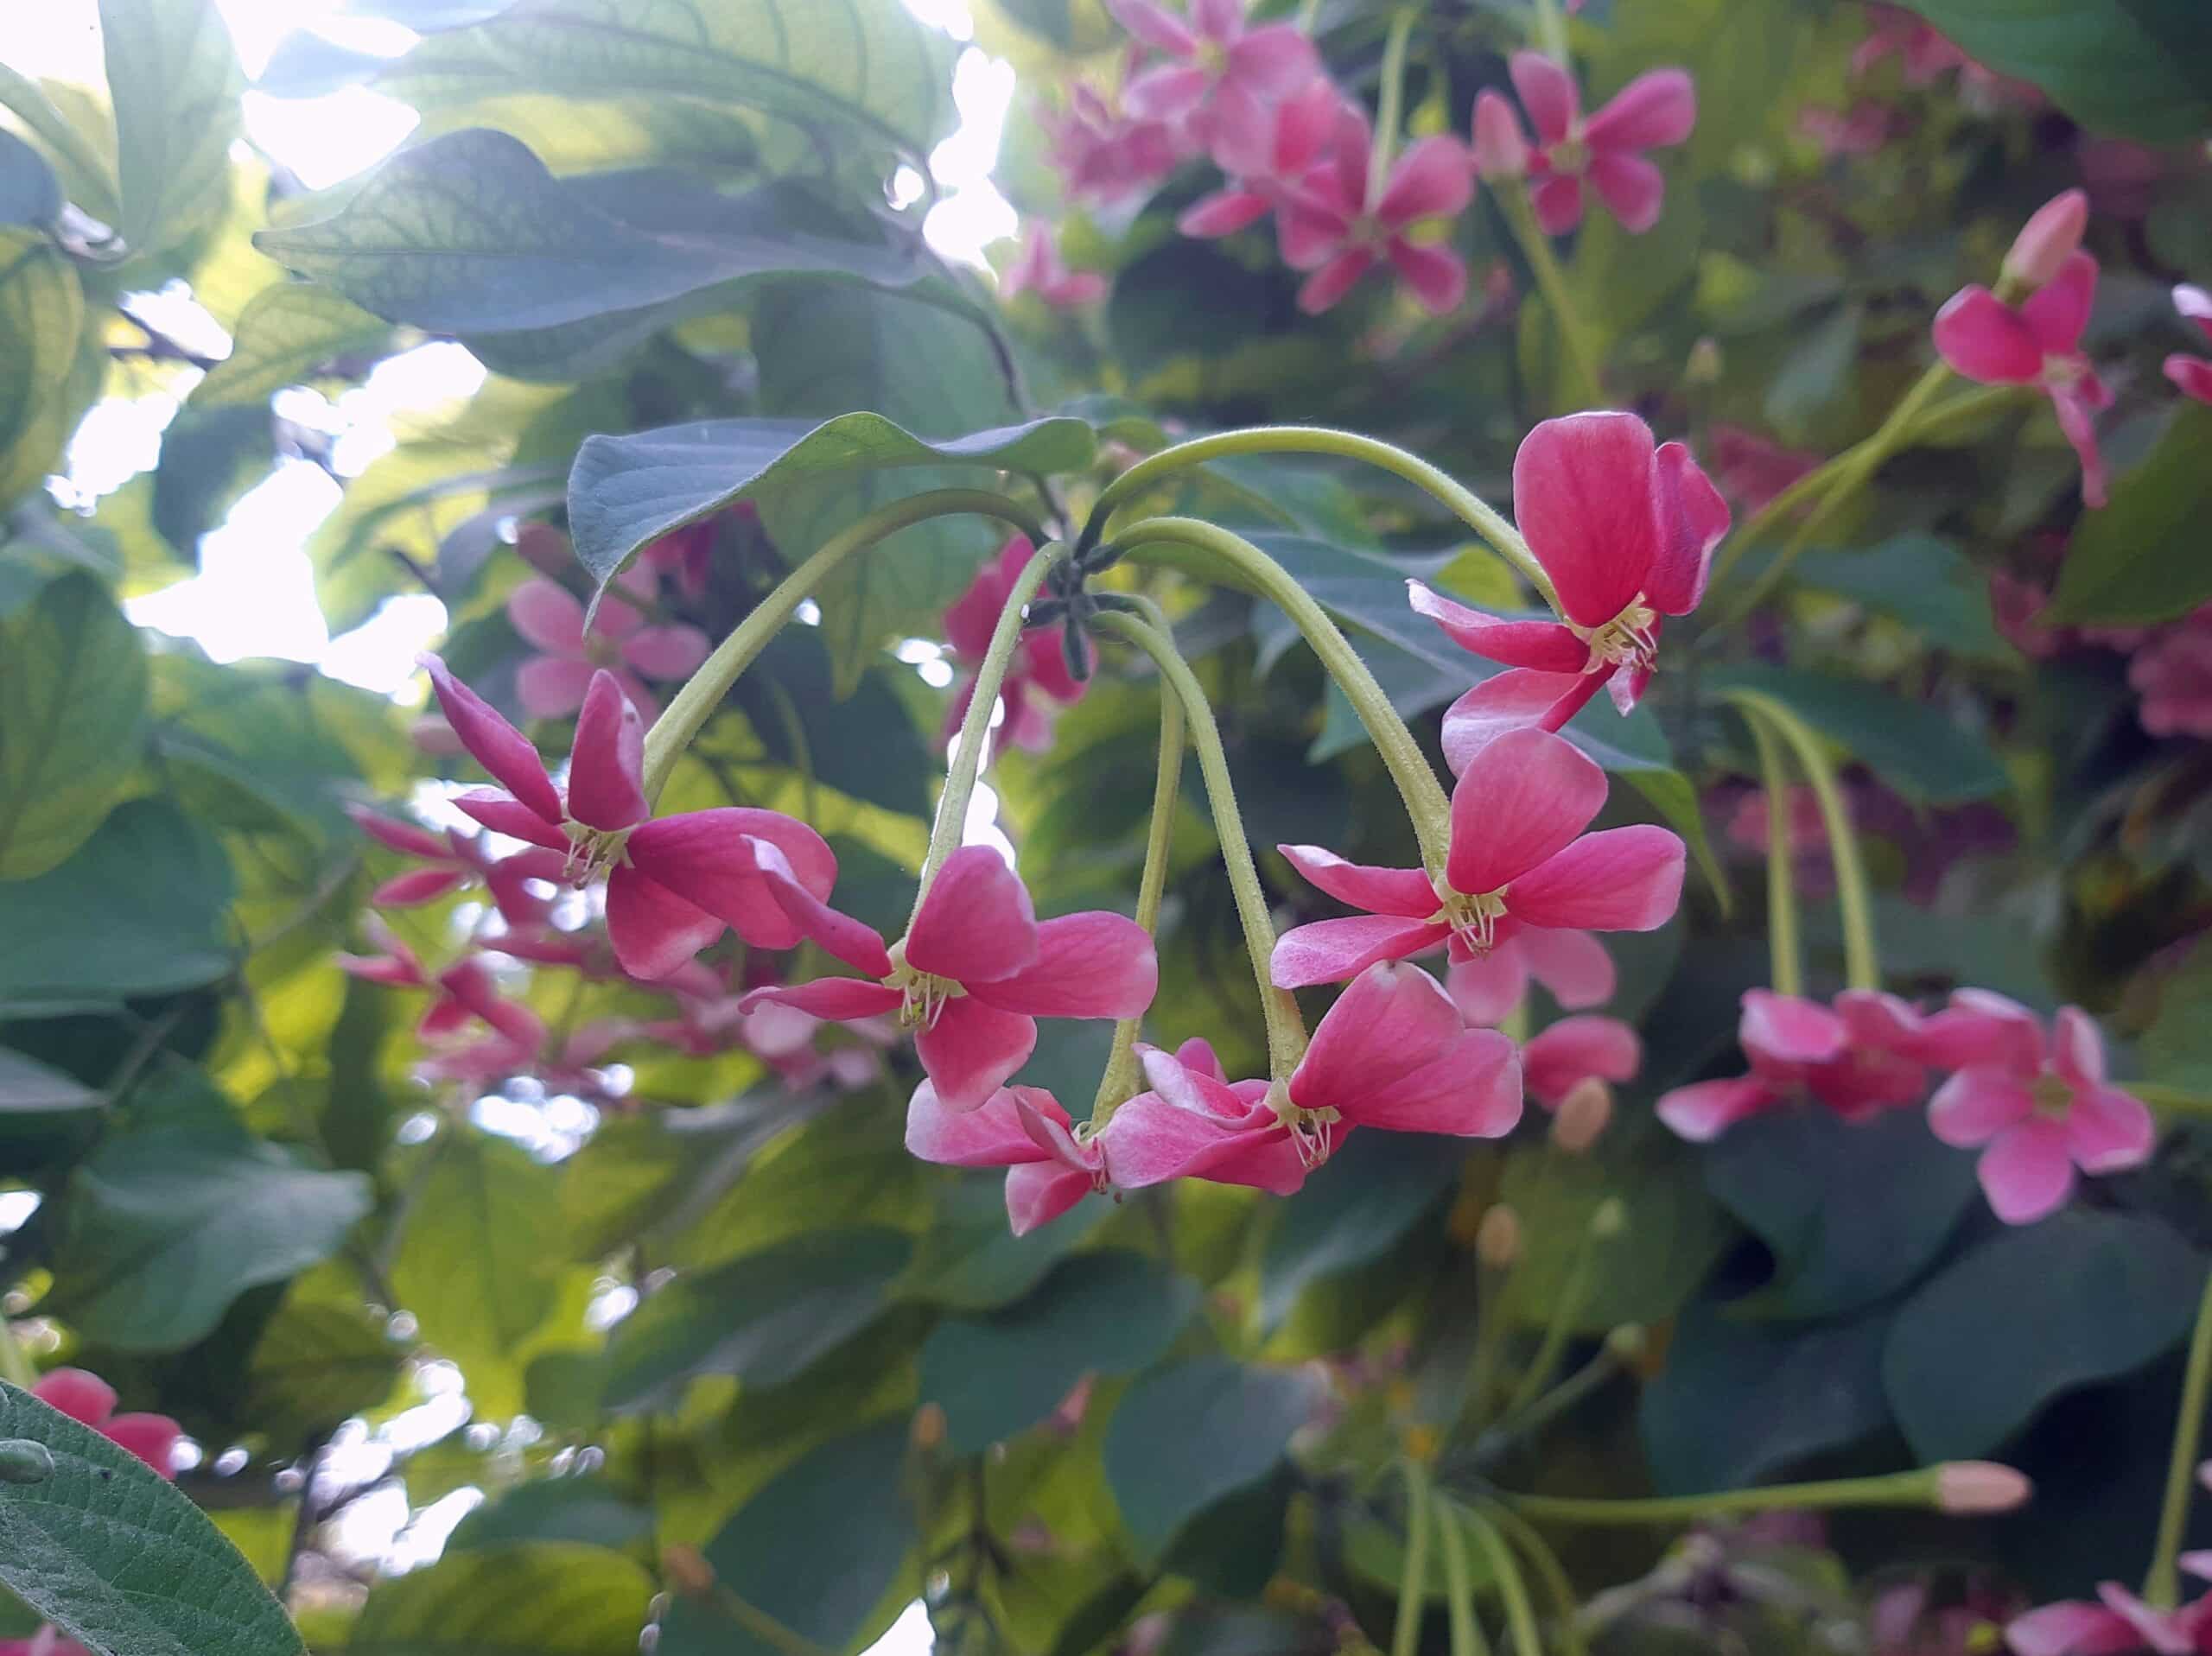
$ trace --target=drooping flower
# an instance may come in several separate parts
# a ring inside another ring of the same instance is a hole
[[[1957,1069],[1929,1101],[1929,1126],[1938,1139],[1958,1148],[1982,1147],[1977,1173],[1994,1213],[2010,1225],[2034,1223],[2063,1206],[2074,1190],[2077,1170],[2094,1176],[2138,1166],[2149,1158],[2157,1136],[2151,1112],[2139,1099],[2107,1082],[2102,1038],[2094,1021],[2075,1006],[2060,1009],[2048,1034],[2030,1010],[1991,991],[1966,990],[1955,993],[1947,1011],[1930,1019],[1920,1049],[1933,1063]]]
[[[1149,0],[1107,0],[1109,9],[1131,35],[1168,60],[1138,73],[1124,85],[1122,105],[1141,117],[1185,124],[1226,174],[1239,177],[1260,170],[1272,140],[1271,108],[1303,87],[1319,73],[1319,57],[1310,40],[1288,22],[1249,26],[1243,0],[1194,0],[1186,21]]]
[[[1449,941],[1454,959],[1477,958],[1525,927],[1580,930],[1649,930],[1665,923],[1678,904],[1686,856],[1681,839],[1665,828],[1643,824],[1585,834],[1607,797],[1603,771],[1560,737],[1525,726],[1497,737],[1472,755],[1452,795],[1452,830],[1444,880],[1434,885],[1423,870],[1353,865],[1318,847],[1283,846],[1281,853],[1318,888],[1368,914],[1300,925],[1279,938],[1272,960],[1274,981],[1286,988],[1349,980],[1379,961],[1402,960]]]
[[[792,877],[778,847],[763,842],[757,854],[762,874],[796,927],[829,952],[874,981],[836,977],[753,990],[745,1005],[779,1002],[831,1020],[848,1021],[894,1012],[914,1034],[917,1052],[945,1109],[964,1112],[980,1107],[1026,1063],[1035,1044],[1038,1016],[1113,1018],[1139,1016],[1149,1006],[1157,982],[1157,962],[1151,936],[1124,916],[1096,910],[1038,922],[1025,885],[990,847],[971,846],[955,850],[937,872],[906,934],[893,949],[871,926],[831,910],[812,889]]]
[[[1042,303],[1053,309],[1071,310],[1097,303],[1107,295],[1108,279],[1096,271],[1075,271],[1067,266],[1058,248],[1056,233],[1049,224],[1034,220],[1026,228],[1021,249],[1000,279],[1000,297],[1009,301],[1026,292],[1034,294]]]
[[[1440,136],[1418,140],[1396,158],[1376,199],[1369,200],[1372,136],[1364,113],[1347,107],[1338,119],[1330,160],[1309,168],[1281,207],[1280,223],[1283,256],[1293,269],[1311,273],[1297,295],[1300,310],[1317,315],[1332,308],[1379,263],[1387,261],[1427,311],[1440,315],[1456,308],[1466,295],[1467,277],[1464,261],[1451,247],[1414,238],[1416,226],[1455,217],[1469,205],[1472,188],[1466,153],[1455,140]]]
[[[1540,225],[1548,235],[1563,235],[1581,222],[1586,181],[1630,233],[1643,233],[1656,224],[1663,204],[1664,177],[1643,152],[1685,142],[1695,125],[1696,103],[1693,79],[1678,67],[1653,70],[1635,78],[1600,109],[1584,117],[1578,86],[1570,70],[1543,53],[1523,50],[1512,54],[1509,72],[1537,136],[1526,153],[1526,169],[1532,206]],[[1485,154],[1495,157],[1503,148],[1498,111],[1504,103],[1500,94],[1487,91],[1478,98],[1475,120],[1478,134],[1490,123]]]
[[[1108,207],[1119,205],[1161,181],[1192,152],[1182,124],[1139,115],[1128,108],[1125,96],[1110,102],[1094,89],[1077,81],[1070,88],[1065,109],[1039,108],[1036,117],[1048,138],[1050,161],[1071,200]],[[1133,75],[1142,54],[1140,48],[1132,46],[1124,75]]]
[[[2013,1619],[2004,1626],[2005,1645],[2017,1656],[2122,1656],[2126,1653],[2155,1653],[2157,1656],[2190,1656],[2212,1644],[2212,1596],[2202,1596],[2178,1608],[2161,1610],[2152,1607],[2120,1583],[2099,1583],[2097,1601],[2063,1601],[2041,1607]],[[2212,1554],[2184,1553],[2178,1562],[2200,1578],[2212,1578]]]
[[[1936,317],[1932,331],[1938,352],[1955,371],[1980,384],[2037,385],[2050,397],[2061,429],[2081,460],[2083,503],[2094,509],[2106,504],[2106,471],[2094,428],[2094,415],[2112,405],[2113,395],[2099,378],[2080,344],[2094,305],[2099,268],[2094,255],[2077,251],[2066,259],[2054,277],[2017,307],[2007,305],[1980,284],[1967,285],[1946,302]]]
[[[502,996],[491,970],[479,955],[464,955],[435,974],[391,928],[372,912],[363,916],[362,930],[378,952],[365,956],[340,952],[334,961],[348,975],[386,987],[430,991],[434,998],[418,1022],[416,1033],[427,1041],[453,1036],[467,1028],[472,1018],[481,1020],[507,1040],[534,1050],[544,1035],[542,1024],[529,1009]]]
[[[1050,746],[1056,709],[1080,700],[1087,686],[1070,671],[1060,631],[1041,627],[1024,633],[1001,684],[1000,697],[1005,717],[996,738],[1030,752],[1043,752]],[[982,567],[961,597],[946,612],[943,619],[947,640],[963,661],[979,665],[988,653],[995,626],[1020,576],[1036,552],[1027,536],[1014,536]],[[963,677],[949,711],[943,733],[948,743],[957,732],[975,695],[976,676],[972,669]]]
[[[1550,1025],[1522,1045],[1521,1064],[1527,1094],[1548,1111],[1555,1111],[1578,1083],[1592,1077],[1622,1084],[1634,1078],[1642,1063],[1642,1044],[1635,1030],[1621,1020],[1593,1013],[1566,1017]]]
[[[1487,955],[1451,963],[1446,986],[1464,1018],[1471,1024],[1497,1026],[1505,1021],[1525,997],[1531,980],[1547,989],[1561,1009],[1573,1012],[1605,1004],[1614,994],[1618,978],[1611,957],[1595,936],[1586,931],[1525,926],[1497,941]]]
[[[687,624],[647,625],[639,610],[612,591],[602,595],[587,631],[584,606],[572,593],[552,581],[535,576],[517,587],[508,599],[507,614],[517,632],[541,652],[524,662],[518,673],[517,694],[526,713],[535,718],[559,718],[579,709],[595,673],[608,672],[644,717],[656,716],[658,705],[639,676],[665,681],[685,678],[704,661],[712,646],[703,631]],[[645,565],[630,566],[651,577]]]
[[[1555,587],[1565,620],[1503,620],[1448,600],[1418,581],[1408,583],[1413,608],[1436,621],[1462,648],[1508,667],[1470,690],[1446,714],[1445,752],[1454,770],[1497,732],[1528,723],[1556,731],[1604,686],[1624,714],[1632,707],[1652,676],[1664,616],[1689,614],[1701,599],[1712,553],[1730,526],[1729,509],[1683,444],[1655,445],[1649,426],[1630,413],[1591,412],[1544,421],[1520,445],[1514,465],[1514,503],[1521,532]]]
[[[1098,1136],[1114,1186],[1128,1190],[1185,1177],[1247,1186],[1279,1195],[1293,1194],[1302,1186],[1309,1164],[1270,1095],[1270,1083],[1260,1078],[1231,1083],[1210,1044],[1194,1037],[1171,1054],[1145,1045],[1138,1049],[1148,1089],[1119,1106]]]
[[[528,890],[528,880],[559,881],[562,858],[537,846],[503,857],[490,853],[483,835],[465,835],[450,828],[442,834],[362,807],[349,805],[346,813],[366,835],[391,849],[429,865],[406,872],[382,883],[370,894],[370,904],[381,908],[407,908],[426,904],[480,880],[509,926],[532,926],[543,923],[550,904]]]
[[[2212,359],[2177,352],[2165,358],[2163,366],[2164,374],[2177,387],[2198,402],[2212,403]],[[2212,339],[2212,293],[2194,285],[2180,284],[2173,289],[2173,301],[2178,314],[2196,324],[2209,339]]]
[[[1346,106],[1341,92],[1329,80],[1317,77],[1301,90],[1283,99],[1272,112],[1272,138],[1262,167],[1231,177],[1222,188],[1198,199],[1177,218],[1177,228],[1186,236],[1205,239],[1226,236],[1249,226],[1283,206],[1292,187],[1324,158],[1338,133],[1356,130],[1345,117]]]
[[[441,704],[470,753],[506,790],[464,794],[454,803],[486,828],[562,853],[572,879],[580,884],[605,868],[608,940],[623,970],[635,977],[657,980],[675,972],[729,927],[753,948],[790,949],[801,935],[766,886],[753,849],[755,843],[772,844],[815,898],[826,898],[836,878],[836,858],[815,830],[779,812],[741,807],[720,808],[653,818],[642,784],[643,721],[611,674],[602,669],[593,676],[578,715],[564,793],[553,784],[531,741],[432,657],[423,657]]]
[[[32,1388],[33,1395],[63,1414],[92,1429],[148,1464],[165,1479],[174,1479],[174,1450],[183,1432],[176,1421],[166,1416],[149,1413],[114,1413],[118,1394],[104,1380],[87,1371],[72,1367],[49,1370]]]
[[[2003,262],[2002,273],[2007,280],[2033,292],[2055,279],[2080,247],[2090,213],[2087,194],[2076,187],[2060,193],[2033,213],[2018,233]]]
[[[1866,1119],[1886,1109],[1917,1104],[1927,1093],[1928,1072],[1913,1049],[1923,1020],[1910,1006],[1894,997],[1871,991],[1847,991],[1829,1008],[1803,998],[1756,988],[1743,995],[1738,1038],[1751,1069],[1745,1076],[1696,1082],[1673,1089],[1658,1099],[1656,1114],[1680,1136],[1694,1141],[1711,1140],[1737,1122],[1807,1096],[1849,1121]]]
[[[1077,1139],[1070,1115],[1047,1089],[1028,1087],[1001,1088],[974,1109],[947,1108],[932,1082],[925,1079],[911,1096],[904,1141],[910,1153],[931,1163],[963,1167],[1007,1167],[1006,1200],[1012,1232],[1020,1236],[1064,1215],[1086,1196],[1109,1189],[1103,1150],[1098,1141]]]

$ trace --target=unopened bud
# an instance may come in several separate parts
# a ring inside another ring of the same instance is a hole
[[[2019,231],[2003,263],[2003,280],[2029,292],[2050,283],[2081,244],[2089,213],[2087,194],[2079,187],[2066,190],[2037,209]]]
[[[1587,1152],[1605,1132],[1614,1110],[1612,1089],[1603,1078],[1592,1075],[1577,1082],[1561,1101],[1553,1120],[1550,1134],[1552,1145],[1564,1154],[1579,1156]]]
[[[0,1482],[22,1485],[41,1483],[51,1477],[55,1470],[53,1455],[43,1444],[30,1439],[0,1440]]]
[[[1601,1241],[1612,1240],[1621,1234],[1627,1227],[1627,1214],[1624,1205],[1617,1198],[1608,1198],[1597,1208],[1590,1222],[1590,1234],[1592,1238]]]
[[[926,1451],[934,1449],[944,1440],[947,1429],[946,1413],[939,1404],[932,1401],[923,1404],[913,1417],[911,1431],[911,1441],[915,1447]]]
[[[1485,89],[1478,95],[1472,112],[1471,151],[1477,175],[1488,181],[1520,179],[1528,173],[1529,147],[1518,117],[1507,99],[1497,91]]]
[[[1725,368],[1723,354],[1718,341],[1710,335],[1703,335],[1694,342],[1687,358],[1684,372],[1685,382],[1690,384],[1702,386],[1717,384],[1722,377]]]
[[[661,1555],[662,1573],[665,1580],[681,1596],[698,1599],[711,1598],[715,1588],[715,1574],[710,1564],[696,1548],[681,1544],[671,1544],[663,1548]]]
[[[1986,1514],[2012,1511],[2026,1503],[2034,1493],[2031,1479],[2013,1468],[1989,1462],[1968,1461],[1947,1462],[1936,1469],[1936,1505],[1941,1511],[1952,1515]]]
[[[1616,1357],[1625,1362],[1633,1362],[1643,1355],[1649,1344],[1646,1330],[1641,1324],[1630,1323],[1617,1326],[1607,1334],[1605,1342],[1606,1348]]]
[[[1508,1204],[1499,1203],[1491,1207],[1484,1217],[1477,1232],[1475,1246],[1478,1257],[1483,1264],[1497,1271],[1509,1268],[1517,1260],[1522,1250],[1521,1224],[1516,1211]]]

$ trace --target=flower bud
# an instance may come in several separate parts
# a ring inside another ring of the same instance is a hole
[[[1479,177],[1490,182],[1525,177],[1529,163],[1528,144],[1518,117],[1507,99],[1495,90],[1485,89],[1478,95],[1472,112],[1471,150],[1475,169]]]
[[[1509,1268],[1517,1260],[1522,1248],[1521,1226],[1516,1211],[1510,1205],[1501,1202],[1489,1209],[1478,1229],[1475,1246],[1478,1257],[1483,1264],[1497,1271]]]
[[[712,1566],[697,1549],[679,1543],[664,1546],[661,1556],[663,1578],[681,1596],[696,1599],[709,1598],[714,1593],[716,1578]]]
[[[1627,1227],[1627,1213],[1624,1203],[1618,1198],[1608,1198],[1597,1208],[1590,1222],[1590,1235],[1599,1241],[1610,1240],[1620,1235]]]
[[[943,1407],[935,1401],[924,1403],[912,1418],[910,1439],[915,1447],[925,1451],[934,1449],[943,1443],[947,1431],[947,1418]]]
[[[1633,1362],[1644,1355],[1649,1344],[1647,1332],[1642,1324],[1629,1323],[1616,1326],[1605,1336],[1605,1345],[1614,1356],[1625,1362]]]
[[[1687,358],[1684,371],[1685,381],[1689,384],[1701,386],[1715,384],[1721,378],[1725,367],[1723,354],[1718,341],[1710,335],[1702,335],[1694,342]]]
[[[2085,192],[2078,187],[2063,191],[2036,211],[2018,232],[2003,263],[2003,280],[2029,292],[2039,289],[2053,279],[2069,257],[2080,248],[2088,214],[2088,203]]]
[[[1562,1153],[1579,1156],[1587,1152],[1605,1132],[1614,1111],[1612,1089],[1603,1078],[1592,1075],[1578,1080],[1561,1101],[1552,1123],[1550,1136],[1553,1145]]]
[[[2028,1477],[2013,1468],[1989,1462],[1968,1461],[1946,1462],[1936,1468],[1936,1505],[1940,1510],[1953,1516],[2006,1513],[2022,1506],[2032,1496],[2033,1485]]]

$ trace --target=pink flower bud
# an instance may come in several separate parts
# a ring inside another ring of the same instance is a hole
[[[2081,188],[2071,188],[2060,194],[2036,211],[2018,232],[2003,263],[2003,277],[2030,290],[2039,289],[2055,277],[2069,258],[2080,248],[2088,214],[2088,197]]]
[[[1527,141],[1519,119],[1510,103],[1498,92],[1486,89],[1479,93],[1474,105],[1472,121],[1472,153],[1476,174],[1485,181],[1494,181],[1526,176],[1529,158]]]
[[[1612,1089],[1604,1079],[1592,1075],[1577,1082],[1562,1101],[1554,1117],[1550,1135],[1554,1146],[1567,1155],[1579,1155],[1586,1152],[1606,1130],[1614,1109]]]
[[[2014,1469],[1994,1462],[1969,1461],[1946,1462],[1936,1469],[1936,1506],[1944,1513],[1954,1515],[1988,1514],[2012,1511],[2024,1505],[2032,1495],[2033,1485],[2027,1476]]]
[[[1518,1259],[1522,1247],[1521,1227],[1516,1212],[1509,1205],[1502,1203],[1493,1206],[1484,1216],[1477,1233],[1475,1247],[1480,1262],[1494,1270],[1509,1269]]]

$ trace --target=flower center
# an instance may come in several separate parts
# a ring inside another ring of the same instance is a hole
[[[2042,359],[2041,379],[2045,386],[2054,389],[2067,389],[2080,381],[2088,371],[2086,358],[2073,353],[2048,353]]]
[[[2074,1088],[2060,1076],[2046,1073],[2037,1077],[2029,1088],[2037,1112],[2042,1116],[2063,1120],[2069,1114],[2074,1100]]]
[[[1658,644],[1656,633],[1657,612],[1645,602],[1642,592],[1611,620],[1592,631],[1575,626],[1573,630],[1586,639],[1591,653],[1584,671],[1594,671],[1606,665],[1648,669],[1656,657]]]
[[[904,958],[903,940],[889,949],[894,968],[883,982],[901,993],[902,999],[898,1016],[899,1024],[908,1030],[933,1028],[946,1003],[965,996],[965,987],[956,980],[921,972],[909,966]]]
[[[563,878],[578,889],[592,882],[600,873],[626,863],[626,844],[632,829],[602,830],[569,818],[562,826],[570,842],[563,867]]]
[[[1551,146],[1548,151],[1548,158],[1552,167],[1559,173],[1579,175],[1586,170],[1590,159],[1590,151],[1585,140],[1577,132]]]
[[[1440,906],[1428,923],[1446,925],[1462,946],[1477,956],[1486,955],[1494,945],[1496,921],[1508,911],[1505,886],[1489,892],[1471,896],[1446,889],[1440,892]]]

